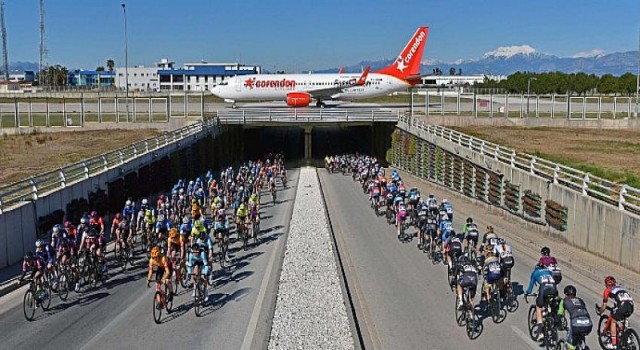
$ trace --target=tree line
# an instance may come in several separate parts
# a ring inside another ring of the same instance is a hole
[[[36,81],[34,85],[51,86],[63,86],[67,85],[67,76],[69,71],[67,67],[57,64],[59,65],[53,65],[46,68],[39,72],[36,78]],[[109,72],[113,72],[115,65],[114,59],[108,59],[106,62],[106,67]],[[105,70],[104,66],[97,66],[96,71],[100,72]]]
[[[504,80],[498,81],[485,77],[485,81],[474,86],[480,88],[498,88],[503,89],[510,93],[514,93],[527,94],[530,83],[530,92],[533,94],[571,94],[584,95],[588,93],[594,93],[618,95],[626,95],[630,96],[636,93],[637,85],[637,76],[631,73],[626,73],[620,76],[615,76],[611,74],[605,74],[599,77],[594,74],[553,72],[543,73],[517,72],[510,75]]]

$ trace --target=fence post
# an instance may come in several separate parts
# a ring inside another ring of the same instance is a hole
[[[137,147],[134,145],[136,144],[132,145],[133,151],[133,158],[136,158],[137,156]]]
[[[14,98],[14,112],[15,126],[16,128],[20,127],[19,112],[17,98],[18,97]]]
[[[560,182],[558,181],[560,168],[559,165],[556,164],[555,169],[554,167],[553,178],[553,182],[554,184],[558,184]]]
[[[61,167],[59,170],[59,173],[61,185],[62,188],[66,188],[66,177]]]
[[[89,177],[89,170],[87,165],[85,161],[82,162],[83,165],[85,177],[85,179],[88,179]]]
[[[618,206],[620,210],[624,210],[625,209],[624,205],[625,203],[625,199],[624,197],[627,193],[627,188],[626,190],[627,185],[625,183],[621,188],[619,196],[619,201]],[[1,202],[0,205],[1,207]]]
[[[108,168],[108,162],[107,158],[104,154],[101,156],[103,160],[103,163],[106,171]]]
[[[33,196],[32,197],[34,201],[38,199],[38,187],[34,177],[30,177],[30,181],[32,185],[32,192]]]
[[[510,164],[513,169],[515,166],[515,162],[516,154],[515,150],[512,150],[512,152],[510,156]]]
[[[3,205],[2,196],[0,193],[0,214],[3,214]]]
[[[582,191],[582,195],[584,196],[588,195],[588,187],[590,180],[588,174],[585,174],[584,179],[583,177]]]
[[[495,160],[499,160],[498,153],[499,155],[500,147],[497,145],[496,145],[494,153],[494,158]]]
[[[148,140],[144,140],[145,148],[146,152],[149,152],[149,147]]]
[[[484,155],[485,151],[484,152],[485,142],[484,140],[481,141],[480,154],[483,155]]]
[[[530,163],[530,173],[533,175],[535,175],[535,168],[536,160],[535,156],[531,158]]]
[[[246,120],[245,111],[243,108],[242,113],[243,121],[243,125],[246,124]]]
[[[124,162],[124,156],[122,150],[118,150],[120,160],[120,164],[123,164]]]

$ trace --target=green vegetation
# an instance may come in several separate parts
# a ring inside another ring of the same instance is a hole
[[[523,72],[517,72],[509,76],[506,80],[498,82],[494,80],[487,79],[482,83],[474,85],[475,88],[496,88],[503,89],[510,93],[526,94],[530,82],[531,94],[547,94],[554,93],[559,94],[574,93],[580,95],[584,95],[589,92],[597,92],[603,94],[625,95],[630,96],[636,92],[636,75],[630,73],[626,73],[618,77],[608,74],[599,77],[593,74],[589,75],[582,73],[573,73],[569,74],[560,72],[539,73]]]

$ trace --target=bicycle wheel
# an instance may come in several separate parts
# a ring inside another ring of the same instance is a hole
[[[455,313],[456,323],[461,327],[465,325],[465,309],[464,305],[460,310],[458,307],[458,302],[456,297],[455,304]]]
[[[170,300],[169,295],[169,293],[172,293],[166,285],[163,286],[164,290],[164,294],[163,298],[165,301],[165,308],[168,314],[172,312],[173,303],[173,299],[171,298]]]
[[[509,289],[506,299],[506,301],[507,311],[512,313],[516,311],[519,307],[519,303],[516,297],[511,289]]]
[[[537,341],[536,335],[534,332],[535,327],[537,322],[536,317],[536,307],[533,305],[531,305],[528,312],[528,319],[527,317],[528,323],[528,329],[530,337],[532,340]]]
[[[245,252],[247,250],[248,234],[248,229],[245,227],[242,231],[242,247]]]
[[[194,310],[196,317],[200,317],[201,315],[201,309],[202,305],[203,295],[201,287],[200,276],[197,276],[198,281],[195,287],[194,306]]]
[[[23,303],[23,310],[25,318],[29,321],[33,321],[37,305],[36,296],[35,297],[35,292],[30,287],[25,293]]]
[[[500,313],[499,304],[496,296],[493,292],[490,297],[489,306],[491,317],[493,322],[496,323],[500,323]]]
[[[605,349],[606,345],[610,343],[610,331],[609,329],[605,329],[605,327],[608,317],[607,315],[601,315],[600,319],[599,319],[597,332],[599,345],[603,349]],[[611,321],[614,322],[616,321]]]
[[[161,319],[162,315],[162,304],[161,302],[162,298],[162,294],[160,291],[156,291],[154,295],[153,302],[153,315],[154,321],[156,324],[160,324]]]
[[[181,264],[180,269],[180,274],[181,278],[179,282],[182,288],[185,289],[186,289],[189,283],[189,277],[187,273],[186,266],[185,268],[184,264]]]
[[[466,313],[466,333],[469,339],[472,340],[475,338],[475,335],[477,327],[477,319],[473,313],[469,310],[467,310]]]
[[[260,232],[260,227],[258,222],[256,222],[253,227],[253,244],[254,246],[257,245],[258,236]]]
[[[621,348],[627,350],[636,350],[640,349],[640,338],[635,330],[631,328],[627,328],[622,334],[620,339],[621,343]]]
[[[556,345],[558,341],[558,334],[557,330],[555,326],[555,321],[552,316],[547,316],[544,321],[544,343],[547,350],[555,349]]]
[[[41,301],[41,305],[44,311],[46,311],[50,308],[52,296],[52,291],[50,286],[46,284],[43,287],[45,294],[45,295]]]
[[[58,294],[60,298],[62,301],[66,301],[68,297],[69,293],[69,279],[66,271],[60,276],[58,284]]]

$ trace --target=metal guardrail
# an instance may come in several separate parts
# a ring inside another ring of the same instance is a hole
[[[222,111],[216,111],[216,115],[222,124],[236,124],[259,123],[324,123],[347,122],[397,122],[402,112],[380,109],[344,109],[338,110],[295,108],[284,108],[280,109],[245,109]]]
[[[142,140],[124,147],[77,162],[58,169],[40,174],[6,185],[0,186],[0,214],[12,207],[26,201],[37,200],[41,196],[52,191],[57,190],[106,171],[153,151],[196,134],[201,131],[219,125],[218,120],[214,118],[209,118],[204,120],[158,136]]]
[[[559,164],[525,153],[517,152],[513,149],[496,144],[440,126],[432,125],[408,116],[399,116],[399,122],[422,130],[428,133],[455,143],[463,147],[514,167],[546,179],[552,183],[562,185],[584,195],[596,198],[617,207],[622,210],[640,214],[640,189],[607,180],[576,169]]]

